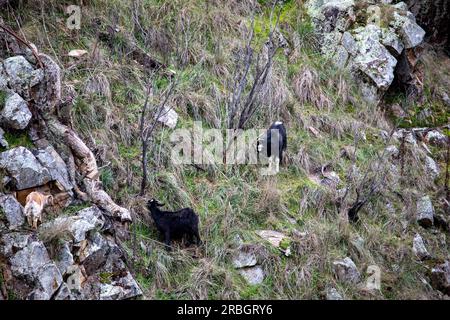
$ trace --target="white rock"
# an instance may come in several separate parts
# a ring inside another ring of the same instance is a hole
[[[70,192],[73,187],[70,181],[69,176],[66,165],[64,161],[52,146],[49,146],[44,149],[39,149],[36,155],[37,160],[47,169],[52,180],[57,181],[64,190],[62,191]]]
[[[11,270],[13,274],[18,277],[26,278],[29,280],[34,281],[41,267],[51,262],[47,251],[44,245],[40,242],[34,241],[21,250],[16,253],[10,260],[11,264]]]
[[[403,18],[403,23],[399,31],[401,35],[406,48],[408,49],[413,48],[421,44],[423,41],[426,33],[425,30],[412,20],[408,18]]]
[[[8,224],[9,230],[14,230],[22,226],[25,221],[25,217],[23,212],[23,208],[13,195],[0,195],[0,208],[2,209],[3,213],[6,217]]]
[[[78,49],[73,49],[75,50],[71,50],[68,54],[69,57],[80,58],[88,53],[86,50]]]
[[[247,282],[251,285],[257,285],[262,283],[264,279],[265,275],[263,270],[261,266],[254,266],[254,267],[239,269],[239,272]]]
[[[429,257],[430,256],[426,248],[423,240],[421,236],[417,233],[414,238],[413,241],[413,251],[416,256],[421,260],[422,260]]]
[[[0,168],[4,168],[13,181],[13,185],[17,190],[21,190],[41,186],[52,180],[47,169],[43,167],[31,152],[27,149],[21,146],[13,149],[10,149],[4,152],[0,153]]]
[[[47,293],[51,298],[58,289],[62,283],[63,280],[61,274],[58,269],[54,263],[49,263],[40,268],[38,273],[36,277],[37,279],[36,281],[42,291]]]
[[[433,180],[437,178],[439,176],[440,172],[438,164],[429,156],[426,156],[425,159],[425,164],[426,170]]]
[[[173,129],[176,127],[178,119],[178,115],[174,109],[166,107],[162,112],[160,117],[158,119],[159,122],[161,122],[170,128]]]
[[[334,288],[328,288],[326,292],[326,300],[343,300],[343,298],[341,294]]]
[[[434,219],[434,210],[433,205],[429,196],[425,196],[417,200],[417,222],[422,226],[426,228],[426,227],[430,227],[433,225]]]
[[[257,263],[257,258],[255,253],[253,252],[247,252],[239,250],[239,252],[235,255],[234,256],[232,262],[234,268],[238,269],[246,267],[251,267],[256,265]]]
[[[2,121],[5,125],[13,129],[20,130],[25,129],[28,125],[32,117],[32,115],[25,100],[20,96],[16,93],[12,93],[14,94],[8,96],[6,100],[5,105],[2,111],[1,110]]]
[[[352,260],[348,257],[346,257],[346,258],[342,260],[338,260],[333,262],[333,270],[337,278],[338,279],[343,282],[347,282],[353,284],[357,284],[360,280],[360,274],[356,266]]]

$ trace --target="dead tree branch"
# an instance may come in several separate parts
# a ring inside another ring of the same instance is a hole
[[[162,117],[163,117],[172,110],[172,107],[167,107],[168,100],[173,94],[176,84],[176,79],[170,83],[169,86],[162,95],[162,100],[158,105],[154,105],[149,101],[153,96],[153,89],[154,85],[152,83],[147,87],[145,101],[142,109],[140,123],[140,136],[142,147],[142,154],[141,161],[143,174],[141,184],[140,196],[144,195],[148,182],[148,148],[158,121]],[[149,115],[147,115],[150,106],[151,111]]]
[[[227,128],[232,129],[243,129],[248,122],[260,107],[259,99],[264,86],[267,82],[273,63],[273,59],[279,47],[274,38],[274,33],[278,26],[281,11],[278,11],[275,23],[271,24],[268,38],[264,45],[267,52],[264,52],[264,47],[256,56],[252,45],[254,38],[254,17],[252,17],[252,22],[246,40],[246,47],[238,53],[236,65],[234,73],[231,93],[227,105],[227,111],[228,115],[227,122]],[[275,1],[272,7],[270,17],[270,21],[272,22],[277,2]],[[249,80],[249,76],[253,71],[252,83],[246,95],[245,94]]]

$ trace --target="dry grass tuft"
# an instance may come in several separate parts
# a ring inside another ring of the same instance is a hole
[[[310,104],[314,106],[320,110],[326,110],[330,111],[332,108],[332,102],[327,96],[322,89],[320,82],[319,77],[316,71],[309,67],[304,66],[301,70],[295,77],[293,81],[293,89],[297,97],[301,104]]]

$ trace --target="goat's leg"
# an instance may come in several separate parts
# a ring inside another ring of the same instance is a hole
[[[280,165],[283,165],[283,149],[280,148],[279,155],[279,161]]]
[[[166,246],[166,249],[169,251],[171,251],[171,236],[170,231],[166,231],[164,235],[164,242]]]
[[[192,232],[188,233],[187,232],[185,236],[186,242],[186,246],[188,247],[192,245],[194,241],[194,236]]]
[[[195,228],[193,234],[195,236],[197,245],[200,246],[202,243],[199,233],[198,228]]]

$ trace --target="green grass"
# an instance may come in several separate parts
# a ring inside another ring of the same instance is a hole
[[[5,91],[1,91],[0,89],[0,108],[3,108],[6,101],[7,93]]]
[[[34,146],[31,140],[26,132],[12,132],[6,131],[4,135],[5,140],[8,142],[10,150],[11,149],[20,146],[30,149],[34,148]]]
[[[64,209],[63,210],[61,214],[63,215],[67,215],[68,216],[73,215],[79,211],[84,209],[90,207],[90,204],[85,203],[85,204],[70,205]]]
[[[134,211],[138,218],[130,227],[132,238],[125,243],[126,253],[133,256],[133,274],[149,299],[320,299],[325,288],[331,284],[347,297],[353,299],[367,298],[355,288],[338,282],[332,274],[332,261],[351,255],[363,275],[366,265],[374,263],[384,268],[386,279],[395,278],[394,284],[384,279],[382,293],[375,298],[415,298],[428,294],[417,276],[426,274],[416,263],[410,249],[415,228],[403,231],[402,216],[388,214],[385,204],[388,199],[400,214],[406,205],[388,191],[371,201],[361,214],[363,218],[362,224],[347,225],[339,218],[337,192],[310,180],[310,171],[330,163],[341,179],[340,188],[345,186],[345,177],[352,162],[340,156],[342,147],[354,144],[352,124],[363,122],[367,141],[360,141],[356,154],[356,165],[363,169],[374,160],[384,144],[378,136],[379,128],[376,121],[380,114],[355,94],[356,105],[343,101],[335,86],[341,76],[346,82],[349,94],[357,92],[348,76],[337,70],[313,48],[313,24],[306,18],[302,9],[292,0],[282,7],[280,22],[281,31],[290,41],[293,31],[302,41],[298,60],[288,61],[281,52],[276,57],[276,72],[292,97],[275,112],[287,123],[289,132],[288,151],[290,163],[275,177],[261,177],[257,166],[207,168],[205,172],[190,166],[173,166],[169,158],[171,148],[168,139],[173,130],[159,126],[152,142],[149,163],[149,187],[144,198],[137,197],[141,175],[140,159],[139,118],[145,95],[143,89],[150,79],[150,75],[123,55],[124,38],[118,38],[112,50],[100,43],[103,61],[87,62],[66,71],[65,78],[73,83],[79,95],[72,110],[75,129],[87,140],[107,149],[106,160],[112,164],[99,172],[101,181],[114,200]],[[212,127],[211,116],[218,105],[223,116],[234,63],[232,52],[243,41],[238,27],[240,20],[249,25],[249,17],[242,8],[230,8],[218,2],[207,11],[205,1],[188,0],[168,2],[153,0],[144,1],[146,12],[140,16],[142,26],[165,31],[174,43],[181,34],[176,28],[182,10],[192,21],[189,32],[196,35],[188,43],[189,62],[181,67],[179,53],[170,47],[165,57],[155,43],[147,43],[133,22],[126,2],[97,0],[86,6],[86,21],[94,16],[134,33],[138,44],[155,57],[163,59],[177,72],[179,83],[171,103],[180,115],[177,128],[190,128],[195,120],[204,120],[204,128]],[[168,210],[189,206],[199,214],[201,235],[205,243],[204,247],[185,249],[176,242],[174,252],[166,252],[145,208],[145,198],[157,197]],[[267,251],[267,275],[262,285],[249,286],[230,263],[230,256],[236,248],[237,235],[246,243],[261,243]],[[293,91],[293,80],[305,66],[318,73],[317,84],[332,102],[331,110],[322,110],[308,103],[302,104]],[[95,30],[88,24],[74,36],[62,32],[49,40],[61,61],[69,48],[88,48],[95,40]],[[103,72],[109,81],[112,97],[112,107],[104,97],[83,95],[83,89],[88,77]],[[255,18],[255,50],[267,39],[270,25],[268,1],[258,1],[264,6]],[[290,238],[282,242],[282,248],[291,247],[292,255],[286,258],[280,250],[261,240],[254,232],[263,228],[282,232]],[[30,21],[28,16],[40,16],[40,10],[31,14],[24,9],[21,19],[26,36],[45,50],[48,44],[38,42],[43,32],[35,29],[42,21]],[[414,106],[408,126],[442,123],[446,114],[441,105],[433,101],[426,106],[432,109],[434,118],[423,124],[415,118],[425,106]],[[33,146],[26,134],[6,132],[5,137],[11,146]],[[357,235],[363,236],[367,253],[361,257],[354,257],[350,239]],[[158,73],[154,79],[155,101],[169,84],[169,79]],[[445,248],[440,248],[437,234],[426,234],[430,248],[440,257],[444,256]],[[265,109],[255,116],[254,123],[265,125],[274,120]],[[71,205],[61,213],[72,215],[88,205]],[[62,12],[48,12],[47,24],[53,24]],[[399,275],[389,269],[396,263],[402,264],[404,272]],[[104,272],[100,277],[102,283],[110,283],[112,275]],[[320,137],[314,136],[309,129],[310,125],[320,132]],[[307,157],[309,168],[300,161],[299,156]],[[412,196],[403,185],[395,189]],[[427,90],[427,100],[432,101],[432,90]],[[401,101],[405,97],[397,96],[391,101]],[[141,250],[141,241],[149,250]],[[111,21],[111,11],[118,20]],[[412,179],[419,174],[412,169]],[[354,189],[348,198],[355,199]],[[297,233],[307,234],[298,239]]]

